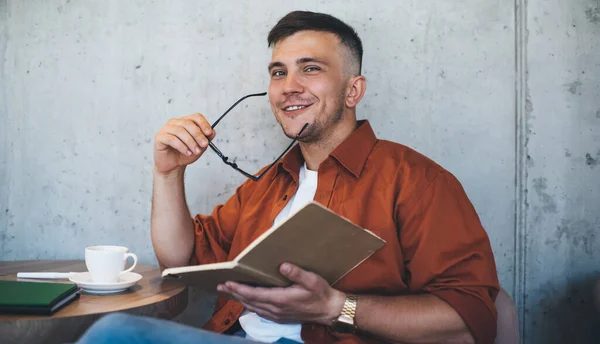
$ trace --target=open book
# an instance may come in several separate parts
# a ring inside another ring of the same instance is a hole
[[[368,230],[363,229],[319,204],[313,202],[306,205],[277,226],[272,227],[256,239],[232,261],[218,263],[165,269],[161,275],[180,278],[187,284],[195,285],[207,291],[216,291],[216,286],[227,281],[233,281],[256,286],[273,287],[284,287],[292,284],[279,271],[280,265],[285,262],[296,265],[303,269],[318,274],[332,285],[382,247],[386,242]]]

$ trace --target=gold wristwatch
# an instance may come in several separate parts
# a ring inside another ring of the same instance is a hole
[[[345,333],[355,333],[356,331],[355,315],[357,306],[357,302],[358,296],[354,295],[347,295],[341,314],[332,324],[332,329],[334,332]]]

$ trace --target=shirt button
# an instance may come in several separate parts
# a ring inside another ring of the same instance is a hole
[[[226,319],[224,322],[225,325],[229,325],[231,321],[229,320],[231,319]]]

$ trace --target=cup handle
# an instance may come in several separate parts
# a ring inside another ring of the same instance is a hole
[[[138,260],[138,258],[136,254],[132,253],[127,253],[123,256],[126,261],[128,257],[132,257],[134,261],[132,266],[126,270],[125,270],[120,273],[121,275],[125,273],[130,272],[136,267]]]

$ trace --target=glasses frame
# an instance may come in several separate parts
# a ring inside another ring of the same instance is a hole
[[[296,142],[302,133],[308,125],[308,123],[306,123],[290,144],[280,156],[263,171],[260,175],[256,176],[245,171],[238,167],[238,165],[234,162],[229,161],[229,157],[225,156],[212,142],[209,142],[209,146],[223,162],[231,167],[246,177],[256,182],[262,178],[285,154],[289,151]],[[241,98],[237,101],[224,112],[210,127],[214,129],[225,116],[234,108],[245,99],[252,97],[265,96],[268,92],[263,92],[261,93],[249,94]]]

